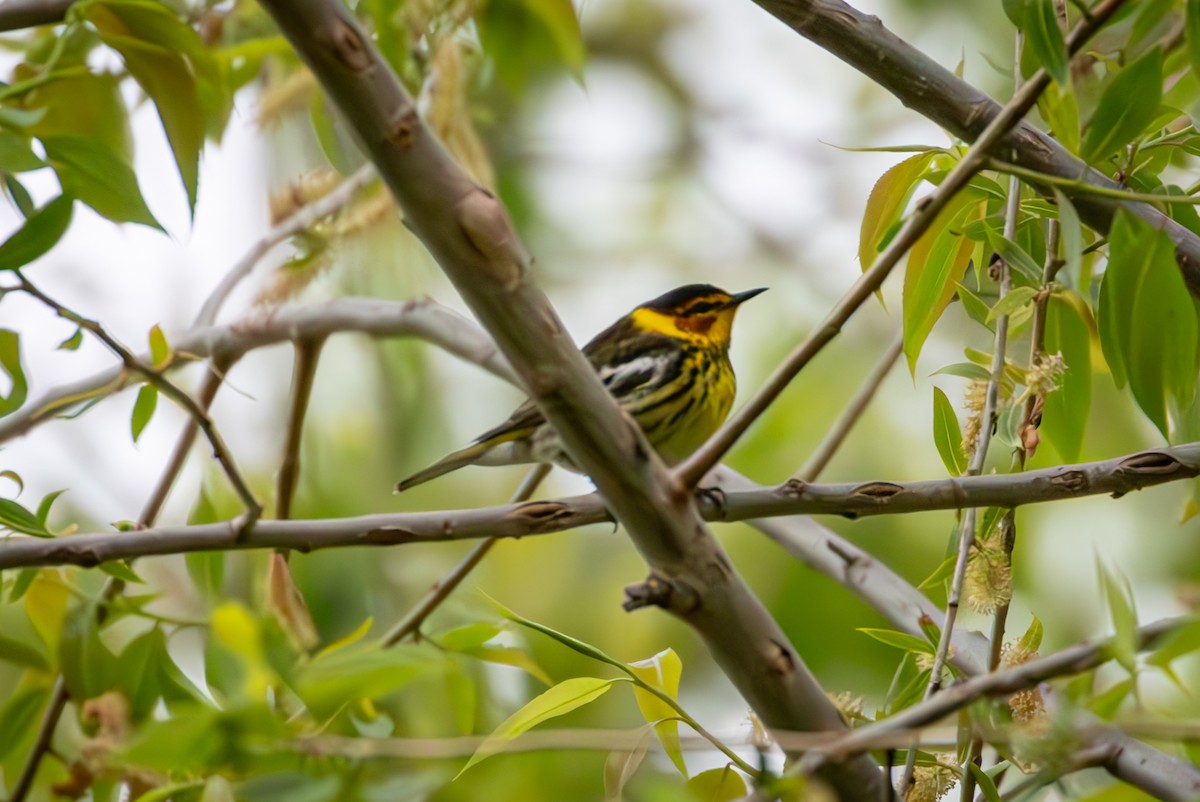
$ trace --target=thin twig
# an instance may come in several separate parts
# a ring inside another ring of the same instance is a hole
[[[235,323],[197,328],[172,338],[173,351],[166,365],[156,366],[162,373],[204,357],[215,358],[218,366],[229,365],[249,351],[300,339],[318,339],[338,333],[360,333],[375,337],[418,336],[508,381],[514,381],[512,370],[491,339],[462,315],[427,298],[401,302],[378,299],[346,297],[315,304],[258,311]],[[52,389],[42,397],[0,421],[0,443],[24,434],[68,408],[122,390],[134,381],[125,365],[118,365],[78,381]],[[138,358],[148,362],[148,354]]]
[[[176,479],[184,464],[199,431],[199,425],[195,418],[189,417],[182,428],[173,451],[138,520],[139,528],[145,528],[153,525]],[[224,379],[229,364],[223,361],[212,364],[206,372],[198,394],[197,403],[207,413]]]
[[[42,758],[49,750],[54,733],[68,698],[63,675],[59,674],[51,691],[50,698],[31,749],[30,755],[23,766],[7,802],[23,802],[30,791]]]
[[[1044,69],[1040,70],[1015,91],[1013,97],[991,121],[934,192],[924,198],[873,263],[838,302],[818,328],[779,365],[756,394],[723,425],[707,442],[676,469],[676,476],[686,487],[694,487],[707,472],[713,468],[744,433],[773,402],[803,367],[832,340],[861,305],[878,290],[893,268],[927,229],[955,195],[966,186],[978,171],[986,167],[990,152],[1035,104],[1051,79]],[[1101,0],[1090,18],[1081,22],[1069,39],[1069,51],[1073,52],[1117,9],[1123,0]]]
[[[419,635],[420,627],[432,612],[452,593],[500,540],[496,537],[489,537],[479,542],[456,567],[433,586],[415,607],[380,640],[380,645],[385,648],[392,646],[410,635]],[[549,464],[539,463],[528,471],[511,498],[511,504],[528,500],[553,467]]]
[[[805,482],[815,481],[840,447],[851,430],[859,420],[879,389],[903,349],[903,334],[895,338],[840,416],[805,463],[794,475],[795,479]]]
[[[302,207],[272,228],[247,251],[230,269],[202,304],[192,328],[213,325],[221,307],[233,290],[274,247],[288,238],[307,230],[317,222],[337,212],[350,202],[358,192],[377,176],[374,166],[369,163],[359,169],[328,194]]]
[[[297,340],[294,346],[294,365],[286,435],[277,483],[276,502],[276,518],[283,520],[290,518],[292,502],[300,471],[300,449],[304,422],[312,392],[316,372],[324,339]]]
[[[36,298],[49,307],[59,316],[90,332],[121,360],[127,369],[145,377],[147,381],[182,407],[199,426],[212,446],[214,454],[244,506],[243,528],[251,527],[261,514],[261,506],[234,463],[232,455],[210,417],[191,396],[169,380],[158,370],[146,364],[112,336],[97,322],[77,314],[43,293],[18,271],[14,271],[20,283],[22,290]]]
[[[1084,641],[1047,656],[1001,671],[977,675],[952,686],[934,696],[882,720],[860,727],[832,744],[815,748],[790,769],[788,774],[801,774],[813,771],[827,761],[842,759],[870,748],[882,734],[899,730],[913,730],[937,721],[985,697],[1009,695],[1035,687],[1040,683],[1056,677],[1078,674],[1096,667],[1112,659],[1111,650],[1115,637]],[[1160,620],[1137,629],[1136,648],[1140,651],[1154,648],[1167,636],[1196,622],[1195,615]]]

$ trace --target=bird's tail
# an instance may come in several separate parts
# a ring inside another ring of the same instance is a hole
[[[396,486],[394,491],[398,493],[458,469],[478,462],[495,444],[489,441],[483,441],[453,452],[426,468],[401,481]]]

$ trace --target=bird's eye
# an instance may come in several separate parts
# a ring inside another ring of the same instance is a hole
[[[716,308],[716,304],[708,301],[699,301],[685,310],[685,314],[689,315],[702,314],[711,311]]]

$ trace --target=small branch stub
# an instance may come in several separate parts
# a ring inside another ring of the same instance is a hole
[[[652,606],[661,608],[682,616],[692,612],[700,605],[700,597],[694,588],[683,582],[669,579],[653,572],[645,581],[628,585],[625,589],[626,599],[622,606],[627,612]]]

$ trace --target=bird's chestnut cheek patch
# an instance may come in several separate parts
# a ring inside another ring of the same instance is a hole
[[[695,316],[691,317],[681,317],[675,319],[675,325],[681,330],[697,334],[706,334],[712,327],[717,319],[713,316]]]

